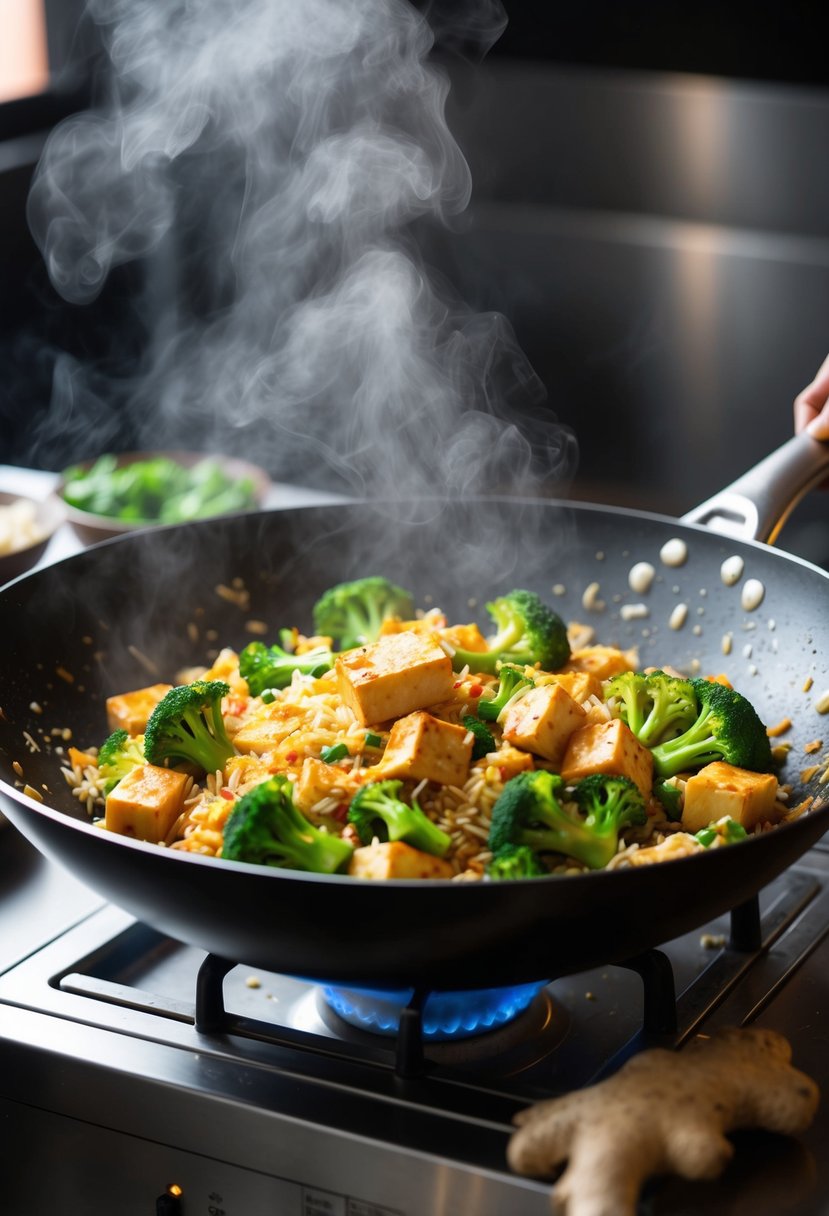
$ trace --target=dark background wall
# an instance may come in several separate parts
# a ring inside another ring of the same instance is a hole
[[[508,3],[509,25],[480,66],[438,5],[425,4],[439,31],[439,55],[451,77],[450,123],[472,167],[475,192],[470,212],[452,229],[422,234],[427,255],[472,307],[505,312],[548,391],[539,416],[571,425],[579,440],[580,464],[573,491],[579,497],[681,513],[791,434],[791,401],[829,349],[829,92],[815,3],[672,4],[637,0],[597,0],[579,5]],[[99,300],[83,309],[62,304],[51,288],[26,226],[24,200],[44,135],[60,114],[85,104],[87,82],[82,69],[52,99],[0,108],[0,459],[57,468],[88,453],[43,429],[57,353],[64,351],[99,367],[102,378],[123,371],[140,350],[145,331],[135,303],[144,268],[132,266],[113,276]],[[829,565],[826,496],[816,493],[797,511],[782,540],[796,551]],[[81,394],[72,407],[88,418],[91,437],[106,402]],[[121,422],[122,448],[132,446],[129,418]]]

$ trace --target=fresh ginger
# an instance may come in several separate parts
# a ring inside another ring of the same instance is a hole
[[[790,1043],[774,1031],[757,1028],[718,1030],[711,1038],[697,1037],[680,1052],[652,1048],[632,1058],[612,1077],[586,1089],[534,1105],[514,1117],[518,1128],[508,1146],[508,1162],[517,1173],[549,1177],[565,1160],[569,1163],[552,1191],[553,1207],[572,1216],[634,1216],[640,1189],[648,1176],[673,1172],[687,1179],[717,1178],[734,1153],[725,1133],[738,1129],[759,1128],[789,1135],[808,1128],[818,1105],[818,1087],[809,1077],[792,1067]]]

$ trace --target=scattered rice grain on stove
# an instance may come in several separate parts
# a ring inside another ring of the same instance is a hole
[[[18,776],[23,776],[23,768],[20,763],[16,759],[12,763],[13,769]]]

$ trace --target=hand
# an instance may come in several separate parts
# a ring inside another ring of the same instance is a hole
[[[804,431],[819,440],[829,440],[829,356],[827,356],[813,380],[796,397],[794,403],[794,427],[796,435]]]

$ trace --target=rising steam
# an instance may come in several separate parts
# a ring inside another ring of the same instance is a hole
[[[472,315],[421,261],[411,227],[416,220],[448,221],[465,210],[471,193],[468,168],[444,121],[447,78],[428,61],[434,36],[425,18],[403,0],[301,0],[91,0],[113,68],[100,105],[59,125],[47,145],[30,194],[29,219],[55,287],[70,303],[85,304],[97,298],[114,267],[143,258],[148,266],[142,316],[150,337],[139,373],[105,388],[138,418],[142,446],[189,446],[247,453],[282,480],[332,486],[360,496],[396,499],[505,490],[532,493],[561,485],[574,468],[574,441],[563,427],[527,423],[543,393],[502,315]],[[60,360],[48,428],[77,425],[79,394],[92,395],[91,377]],[[472,4],[476,24],[463,32],[481,43],[498,35],[503,19],[496,0]],[[99,442],[117,446],[117,419]]]

